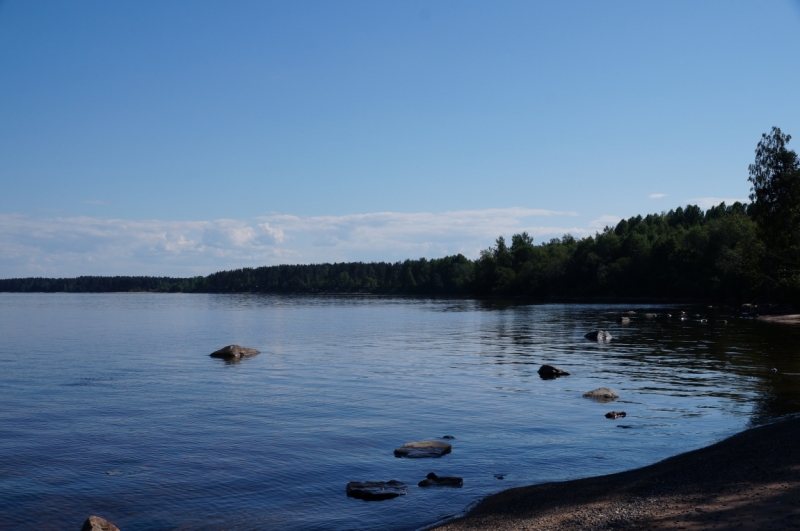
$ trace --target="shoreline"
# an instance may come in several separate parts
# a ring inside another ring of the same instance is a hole
[[[770,424],[749,429],[707,447],[674,456],[646,467],[609,475],[508,489],[482,499],[466,515],[426,529],[442,531],[494,530],[542,530],[565,531],[615,529],[634,530],[657,529],[685,529],[689,530],[734,529],[748,530],[800,528],[800,417],[793,417]]]

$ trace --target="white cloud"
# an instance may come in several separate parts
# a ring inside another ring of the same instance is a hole
[[[406,258],[435,257],[458,253],[474,258],[482,248],[490,246],[498,236],[526,231],[539,240],[570,233],[579,237],[593,233],[589,228],[544,223],[544,218],[574,218],[577,213],[513,207],[497,209],[410,213],[384,212],[338,216],[298,216],[278,214],[248,220],[226,219],[207,221],[130,220],[89,217],[37,218],[19,214],[0,214],[0,278],[23,276],[66,276],[98,274],[166,275],[178,276],[204,274],[223,269],[276,264],[345,261],[401,260]],[[619,221],[617,216],[605,216],[591,223],[601,228],[602,223]]]
[[[606,227],[606,226],[615,227],[619,222],[622,218],[620,216],[610,215],[604,215],[597,219],[590,222],[589,227],[596,231],[600,231]]]
[[[695,204],[706,210],[712,206],[716,206],[723,202],[727,205],[731,205],[736,202],[745,203],[749,202],[749,198],[729,198],[708,197],[687,199],[687,204]]]
[[[653,199],[659,199],[667,196],[663,193],[653,193],[648,196],[648,198]]]

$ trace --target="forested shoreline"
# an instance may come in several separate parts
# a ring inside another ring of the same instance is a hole
[[[203,277],[179,278],[134,276],[0,279],[0,292],[94,292],[275,293],[340,293],[426,296],[521,297],[544,300],[561,299],[596,299],[707,300],[737,302],[800,302],[800,163],[795,152],[785,148],[791,137],[774,128],[758,144],[755,163],[750,165],[751,203],[720,204],[705,211],[693,204],[658,214],[631,217],[592,236],[577,239],[568,234],[537,245],[527,233],[514,234],[508,243],[502,235],[474,261],[460,254],[443,258],[367,263],[360,262],[270,266],[222,271]]]
[[[512,235],[509,245],[502,236],[475,261],[459,255],[430,260],[422,259],[391,263],[344,263],[270,266],[218,272],[204,277],[179,278],[161,277],[87,276],[63,279],[29,278],[0,280],[0,292],[101,292],[270,293],[347,293],[437,296],[518,296],[544,299],[561,298],[618,298],[752,300],[762,295],[765,287],[759,267],[763,246],[748,207],[740,203],[728,206],[723,204],[705,211],[693,205],[660,214],[632,217],[591,237],[576,239],[569,235],[538,245],[525,233]]]

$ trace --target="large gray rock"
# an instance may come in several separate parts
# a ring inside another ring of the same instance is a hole
[[[539,376],[543,379],[553,379],[562,376],[567,376],[571,374],[561,369],[555,367],[551,365],[545,364],[540,367],[538,371]]]
[[[422,458],[437,458],[450,453],[452,448],[450,444],[438,441],[422,441],[418,442],[405,443],[402,447],[394,450],[395,457]]]
[[[210,354],[211,357],[221,358],[228,360],[237,360],[242,358],[254,356],[261,352],[255,349],[243,347],[239,345],[233,344],[234,345],[229,345]]]
[[[587,333],[584,337],[589,340],[601,342],[609,341],[612,339],[612,335],[609,332],[600,330],[594,330],[594,331]]]
[[[82,531],[120,531],[117,527],[104,519],[100,517],[92,515],[85,521],[81,530]]]
[[[601,387],[587,392],[582,395],[585,398],[590,398],[602,402],[606,402],[618,399],[619,395],[611,389],[605,387]]]
[[[351,482],[347,483],[346,488],[347,496],[368,501],[373,501],[390,499],[407,494],[407,485],[396,480],[389,481],[367,482]]]

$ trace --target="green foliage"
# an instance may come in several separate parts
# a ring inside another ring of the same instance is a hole
[[[769,134],[763,134],[761,140],[758,144],[754,163],[749,166],[749,180],[752,184],[750,199],[754,201],[754,213],[766,250],[762,267],[773,289],[792,299],[800,299],[800,160],[795,152],[785,147],[791,139],[790,135],[783,134],[779,128],[773,127]]]

